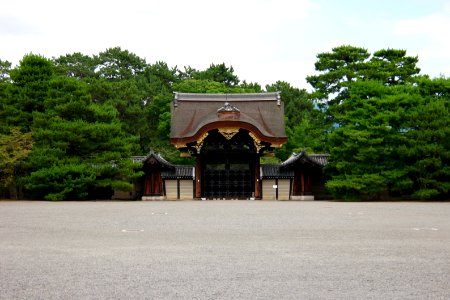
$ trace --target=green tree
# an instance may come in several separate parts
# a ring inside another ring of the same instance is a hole
[[[450,113],[449,109],[450,103],[450,79],[441,78],[432,80],[426,77],[422,77],[417,80],[417,85],[415,93],[418,95],[408,109],[404,111],[405,118],[404,129],[400,138],[401,144],[398,149],[400,157],[404,160],[405,168],[409,178],[413,183],[412,193],[413,197],[423,199],[436,198],[440,197],[444,198],[449,196],[450,188],[450,141],[448,137],[450,136]]]
[[[145,60],[134,54],[126,50],[123,50],[119,47],[114,47],[99,53],[99,55],[94,57],[97,63],[96,68],[96,73],[101,77],[110,80],[120,80],[133,78],[138,75],[143,73],[146,66]]]
[[[225,84],[211,80],[206,80],[191,79],[187,80],[184,80],[173,85],[173,90],[179,92],[192,93],[228,93],[232,90],[225,85]]]
[[[11,198],[17,198],[18,193],[17,188],[17,181],[22,169],[22,163],[28,156],[33,146],[33,142],[31,132],[26,133],[22,133],[19,128],[11,128],[9,135],[0,134],[0,186],[9,189]]]
[[[71,77],[81,79],[79,80],[93,78],[97,77],[96,68],[98,64],[96,59],[87,55],[76,52],[76,53],[64,55],[53,59],[53,63],[55,67],[55,73],[61,76]]]
[[[336,127],[329,135],[327,140],[330,157],[327,168],[333,178],[325,184],[335,197],[347,199],[359,199],[360,197],[372,199],[378,198],[388,189],[401,190],[410,188],[412,182],[407,178],[402,161],[397,154],[397,149],[399,145],[399,136],[404,129],[401,112],[410,105],[411,101],[409,94],[410,88],[400,87],[390,87],[376,81],[358,81],[349,86],[349,96],[342,105],[342,110],[334,115],[340,126]]]
[[[321,72],[317,75],[306,76],[307,82],[311,84],[314,89],[313,98],[320,104],[325,104],[329,105],[338,104],[347,97],[347,93],[348,85],[352,82],[362,78],[361,71],[365,69],[367,60],[371,55],[366,49],[347,45],[333,48],[332,52],[318,53],[315,65],[316,71]]]
[[[11,69],[11,63],[7,61],[0,60],[0,134],[5,133],[3,134],[8,134],[9,127],[7,123],[8,113],[9,109],[6,107],[9,106],[9,102],[7,98],[7,92],[11,85],[10,75]]]
[[[6,82],[10,82],[10,78],[11,64],[9,61],[1,60],[0,58],[0,84]],[[1,84],[0,86],[1,88]]]
[[[280,149],[276,151],[276,156],[283,160],[287,159],[293,152],[299,152],[304,149],[308,150],[311,153],[324,151],[325,146],[324,137],[325,139],[324,115],[320,110],[316,109],[310,95],[306,90],[293,87],[288,83],[283,81],[277,81],[276,83],[266,86],[266,91],[271,92],[280,91],[285,107],[286,132],[288,137],[288,143]]]
[[[240,80],[239,80],[238,76],[234,74],[234,70],[232,66],[228,67],[223,63],[221,64],[211,64],[210,67],[203,71],[199,71],[193,68],[189,67],[185,67],[185,71],[180,73],[180,78],[184,79],[203,80],[207,80],[216,82],[221,83],[228,87],[235,86],[239,85]]]
[[[317,56],[316,70],[320,72],[318,75],[308,76],[307,80],[314,88],[312,96],[325,113],[327,118],[327,149],[331,155],[328,170],[333,177],[326,185],[337,197],[352,198],[363,196],[367,198],[376,198],[387,191],[400,194],[414,193],[416,180],[410,176],[411,172],[406,169],[405,157],[399,154],[399,140],[415,133],[407,123],[411,121],[406,113],[425,108],[422,100],[423,96],[418,93],[416,79],[420,70],[417,66],[418,58],[407,56],[405,50],[385,49],[377,51],[372,55],[365,49],[351,46],[334,47],[330,53],[322,53]]]
[[[255,82],[251,82],[247,83],[245,79],[244,81],[243,80],[239,85],[239,87],[247,91],[255,93],[259,93],[263,92],[261,85]]]
[[[363,72],[365,80],[377,80],[389,85],[393,85],[404,84],[411,81],[415,76],[419,74],[420,70],[417,66],[418,61],[418,57],[406,56],[406,50],[390,49],[383,49],[373,53],[373,55]]]
[[[16,126],[22,128],[24,132],[30,131],[30,124],[32,124],[32,113],[35,112],[43,111],[44,107],[44,100],[47,94],[49,81],[53,78],[54,74],[53,67],[51,61],[39,55],[29,54],[22,59],[18,67],[14,68],[10,74],[12,84],[8,85],[3,100],[3,111],[2,115],[5,119],[4,122],[11,126]]]
[[[125,135],[117,118],[117,110],[111,106],[99,105],[91,102],[86,85],[75,79],[59,77],[52,80],[48,94],[44,102],[45,111],[34,113],[33,128],[35,140],[35,146],[29,157],[29,166],[31,173],[26,180],[26,186],[33,197],[52,200],[73,199],[86,199],[90,190],[104,187],[126,189],[131,189],[130,179],[137,175],[133,172],[135,167],[129,159],[134,141],[132,136]]]
[[[450,189],[450,171],[449,167],[450,147],[448,139],[450,118],[448,107],[448,95],[449,80],[446,89],[438,89],[443,86],[442,80],[433,80],[423,77],[414,84],[390,85],[377,81],[359,81],[352,84],[349,89],[349,97],[342,105],[342,109],[334,116],[341,125],[333,130],[328,138],[328,147],[331,154],[328,169],[333,177],[326,185],[335,196],[347,199],[363,198],[376,199],[383,195],[400,196],[410,195],[415,198],[426,199],[447,196]]]
[[[122,124],[124,130],[127,134],[138,137],[132,151],[136,154],[143,154],[148,152],[161,138],[158,131],[161,116],[169,110],[169,103],[172,96],[172,84],[178,80],[176,68],[170,69],[165,62],[158,62],[152,65],[145,62],[145,60],[126,50],[117,47],[108,49],[92,57],[87,56],[77,53],[60,57],[55,60],[57,73],[66,76],[75,77],[87,83],[92,100],[97,104],[115,107],[119,113],[118,117]]]
[[[388,85],[404,84],[411,81],[421,70],[416,66],[419,58],[407,56],[405,50],[387,49],[383,49],[375,52],[372,56],[366,49],[352,46],[341,46],[332,49],[332,52],[321,53],[317,55],[318,61],[314,64],[318,75],[307,76],[307,81],[311,84],[314,89],[312,96],[319,106],[326,110],[330,123],[333,124],[336,120],[333,119],[333,109],[339,109],[339,105],[348,98],[348,90],[350,85],[354,82],[360,80],[375,80],[380,81]]]
[[[249,84],[246,83],[241,85],[233,86],[228,86],[224,83],[211,80],[207,79],[200,80],[194,79],[186,79],[173,84],[173,90],[177,92],[194,93],[256,93],[261,91],[261,87],[257,84],[253,83]]]
[[[281,92],[281,96],[284,103],[285,109],[285,116],[287,119],[287,126],[291,128],[300,123],[304,117],[304,116],[309,114],[314,110],[314,105],[309,95],[305,89],[299,89],[292,86],[288,83],[284,81],[278,81],[275,83],[270,85],[266,85],[267,92]]]

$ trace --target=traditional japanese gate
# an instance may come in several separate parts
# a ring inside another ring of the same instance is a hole
[[[214,199],[218,198],[235,199],[261,198],[260,163],[260,157],[285,143],[287,139],[284,128],[284,110],[279,93],[237,94],[197,94],[175,93],[174,101],[171,110],[172,115],[171,124],[171,142],[186,156],[192,156],[196,157],[194,196],[198,198]]]

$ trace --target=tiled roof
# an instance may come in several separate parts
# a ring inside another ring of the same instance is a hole
[[[159,153],[155,153],[154,151],[150,151],[146,156],[131,156],[131,159],[135,162],[141,162],[143,163],[147,161],[152,158],[153,158],[157,161],[164,166],[171,168],[175,167],[174,166],[174,165],[170,163],[162,157]]]
[[[283,169],[278,165],[261,165],[261,178],[290,178],[294,177],[294,171],[291,169]]]
[[[311,160],[315,161],[316,163],[322,166],[325,166],[328,162],[329,154],[311,154],[307,156],[309,156]]]
[[[294,165],[296,162],[309,163],[315,165],[324,166],[328,163],[328,159],[329,155],[327,154],[307,154],[305,150],[304,149],[301,153],[297,154],[298,153],[293,153],[288,159],[281,164],[282,168],[287,168]]]
[[[285,161],[279,165],[261,165],[261,178],[293,178],[294,176],[295,164],[299,162],[313,165],[321,167],[327,164],[329,155],[327,154],[315,154],[307,155],[306,151],[302,151],[302,152],[298,154],[294,153]]]
[[[171,131],[170,136],[173,143],[176,143],[181,140],[188,140],[198,134],[206,126],[219,126],[223,119],[220,118],[219,110],[225,107],[225,103],[234,109],[231,111],[236,112],[235,117],[226,120],[228,126],[233,126],[233,124],[240,128],[246,124],[260,132],[261,138],[276,141],[278,138],[281,143],[284,143],[287,137],[285,132],[284,117],[284,105],[280,98],[280,93],[263,93],[241,94],[201,94],[175,93],[174,99],[171,108]]]
[[[150,151],[149,155],[143,156],[132,156],[131,159],[135,162],[139,162],[144,163],[152,158],[153,158],[165,167],[161,173],[162,178],[167,179],[194,179],[194,166],[178,165],[174,165],[169,162],[163,158],[160,154]]]
[[[163,179],[193,179],[194,177],[194,168],[193,166],[189,166],[177,165],[174,169],[162,171],[161,175]]]

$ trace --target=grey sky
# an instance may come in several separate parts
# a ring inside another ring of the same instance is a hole
[[[316,54],[344,44],[367,48],[371,52],[385,48],[406,49],[409,55],[419,55],[421,71],[433,77],[450,74],[450,40],[447,35],[450,28],[450,2],[438,0],[368,0],[364,1],[348,0],[333,1],[319,0],[244,0],[210,1],[204,0],[126,1],[89,1],[18,0],[3,2],[0,8],[0,58],[17,64],[24,55],[31,52],[49,57],[77,52],[92,55],[111,47],[119,46],[144,58],[150,63],[165,61],[172,67],[176,65],[180,68],[189,65],[198,69],[205,69],[212,63],[225,63],[233,66],[240,79],[265,85],[282,79],[297,87],[309,88],[304,78],[313,73]]]

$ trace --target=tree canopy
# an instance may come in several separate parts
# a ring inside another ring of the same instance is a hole
[[[377,51],[372,55],[365,49],[349,46],[332,48],[332,53],[322,53],[317,56],[316,69],[320,73],[306,78],[314,88],[312,96],[323,109],[328,119],[328,132],[325,136],[327,150],[330,154],[330,161],[327,170],[331,178],[325,185],[337,198],[352,199],[377,199],[384,197],[403,196],[423,199],[445,197],[449,192],[448,154],[450,154],[447,140],[449,116],[448,109],[448,78],[430,79],[419,74],[418,57],[408,57],[405,50],[386,49]]]

